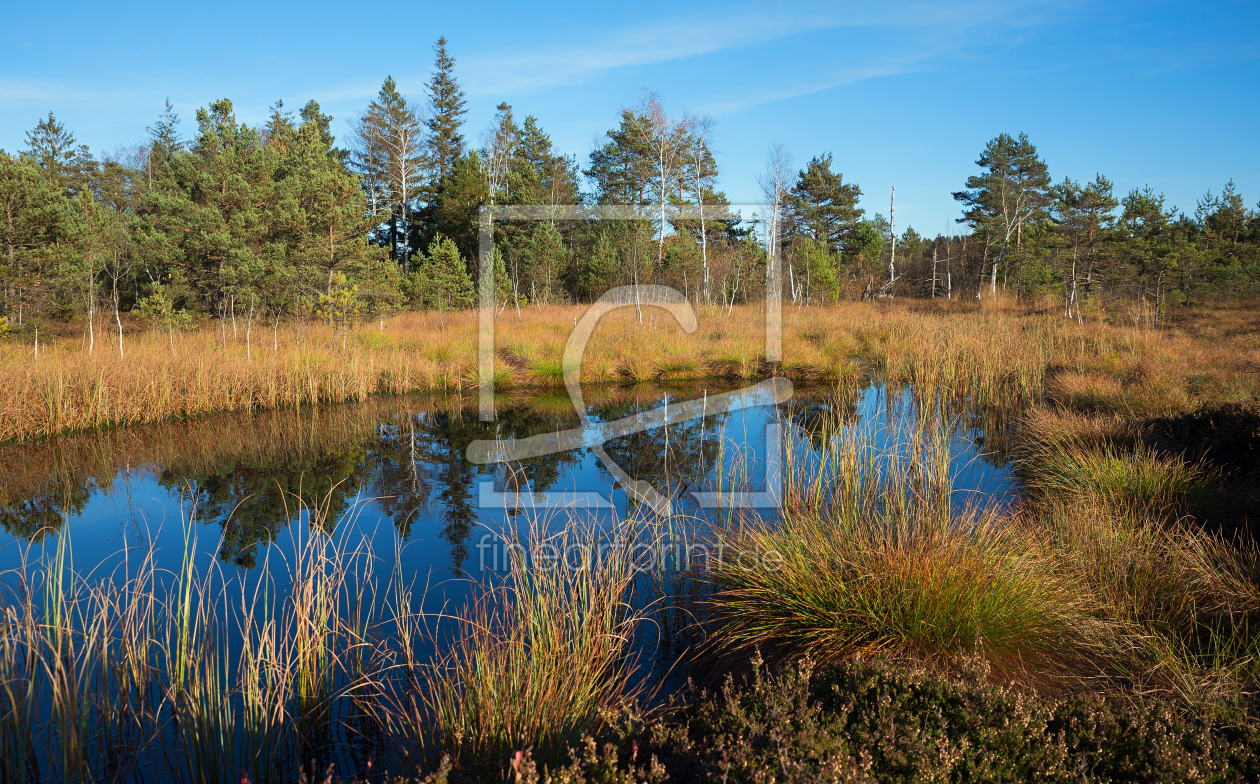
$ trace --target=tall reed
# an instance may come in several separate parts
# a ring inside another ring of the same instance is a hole
[[[78,574],[73,568],[68,534],[58,533],[38,559],[0,577],[0,781],[109,781],[240,782],[292,781],[334,769],[352,775],[365,758],[377,759],[377,769],[451,756],[462,766],[502,767],[511,750],[532,747],[543,757],[562,755],[570,743],[600,728],[605,712],[627,704],[634,696],[626,647],[639,617],[626,602],[632,570],[624,552],[625,530],[602,542],[607,557],[578,570],[552,569],[513,556],[502,579],[471,585],[470,604],[460,612],[428,616],[399,565],[382,582],[374,575],[375,556],[356,534],[354,511],[334,525],[321,519],[321,504],[312,502],[295,511],[303,519],[289,548],[275,548],[252,574],[226,574],[200,554],[195,507],[188,509],[183,565],[172,574],[156,568],[152,550],[135,562],[128,553],[109,575]],[[542,546],[601,549],[595,529],[576,527],[551,538],[540,528],[526,534],[513,552],[528,553]]]
[[[494,769],[513,752],[533,746],[535,758],[559,763],[584,736],[597,735],[610,715],[631,707],[637,695],[630,644],[643,615],[628,603],[636,571],[629,528],[621,524],[603,532],[593,521],[567,520],[560,530],[548,533],[544,518],[533,518],[525,538],[508,533],[502,542],[505,573],[488,575],[466,608],[443,624],[408,634],[415,639],[426,638],[439,652],[431,663],[419,663],[410,655],[405,664],[406,678],[393,680],[383,699],[392,728],[427,752],[431,759],[445,753],[461,767]],[[414,619],[399,618],[400,626]]]

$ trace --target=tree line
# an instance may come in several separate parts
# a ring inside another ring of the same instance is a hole
[[[762,184],[764,208],[740,215],[716,187],[719,171],[709,117],[673,116],[654,93],[624,111],[585,162],[559,152],[533,115],[519,120],[505,102],[477,145],[465,137],[466,102],[444,39],[439,39],[423,102],[409,101],[388,77],[340,146],[318,102],[308,101],[295,116],[279,100],[259,128],[238,121],[228,98],[198,110],[187,138],[169,102],[140,144],[96,157],[52,113],[37,123],[16,155],[0,150],[0,330],[38,333],[41,323],[82,319],[89,352],[102,328],[124,333],[124,314],[172,333],[200,314],[251,339],[258,322],[323,319],[337,328],[405,307],[451,310],[472,306],[481,264],[493,264],[498,309],[590,301],[612,286],[655,283],[673,286],[694,302],[723,310],[764,297],[768,259],[780,260],[784,301],[800,309],[845,299],[894,296],[981,299],[1002,293],[1057,298],[1068,318],[1123,301],[1147,301],[1156,324],[1169,303],[1255,296],[1260,282],[1260,207],[1250,211],[1232,183],[1200,200],[1190,216],[1147,187],[1118,197],[1107,177],[1055,183],[1027,135],[1000,135],[987,144],[962,190],[952,195],[961,203],[960,231],[927,238],[908,228],[896,234],[894,190],[887,218],[861,209],[862,189],[837,171],[831,153],[816,155],[798,170],[782,146],[772,146]],[[479,256],[479,210],[486,205],[637,206],[634,221],[547,220],[496,223],[493,253]]]

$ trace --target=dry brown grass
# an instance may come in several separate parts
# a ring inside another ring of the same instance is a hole
[[[758,307],[738,308],[729,318],[701,309],[697,332],[688,336],[665,313],[646,307],[642,324],[629,308],[610,314],[600,325],[584,355],[583,378],[586,382],[635,382],[720,377],[748,379],[780,374],[802,381],[840,381],[874,371],[889,380],[946,391],[981,404],[1040,401],[1044,393],[1070,408],[1143,416],[1172,413],[1206,402],[1249,401],[1258,396],[1260,345],[1241,320],[1239,329],[1149,331],[1097,323],[1078,325],[1049,313],[1004,302],[975,304],[901,301],[890,303],[856,303],[784,313],[783,363],[772,367],[764,362],[764,320]],[[466,392],[477,385],[477,320],[474,312],[440,315],[415,311],[359,327],[343,339],[322,326],[254,332],[252,346],[216,325],[173,338],[154,332],[126,338],[127,359],[119,358],[116,344],[100,341],[91,357],[75,339],[52,344],[35,361],[30,345],[0,345],[0,364],[7,382],[0,387],[0,441],[27,439],[60,432],[155,421],[222,411],[256,411],[317,402],[362,401],[372,395],[423,391]],[[559,306],[500,314],[497,329],[496,384],[501,388],[561,385],[560,359],[574,321],[584,307]]]

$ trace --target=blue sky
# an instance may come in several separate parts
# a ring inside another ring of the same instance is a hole
[[[813,155],[830,151],[840,172],[863,188],[865,209],[887,213],[889,186],[897,185],[897,223],[932,235],[947,228],[959,213],[949,193],[960,188],[985,141],[1002,132],[1028,132],[1057,179],[1107,174],[1122,192],[1148,183],[1191,213],[1197,198],[1232,178],[1253,207],[1260,198],[1260,4],[1253,2],[1177,3],[1091,2],[825,3],[693,3],[648,1],[636,3],[420,3],[352,8],[343,3],[64,3],[50,10],[32,3],[5,9],[0,41],[0,148],[23,148],[25,131],[50,109],[96,152],[140,141],[169,95],[189,134],[195,109],[223,96],[233,99],[241,119],[260,123],[278,97],[294,110],[313,97],[332,115],[339,136],[391,73],[407,96],[422,101],[436,37],[446,35],[469,103],[467,135],[478,142],[500,100],[512,104],[518,116],[534,113],[562,151],[585,158],[622,107],[636,103],[646,89],[657,91],[673,113],[710,114],[716,121],[713,144],[722,168],[721,186],[733,201],[755,201],[769,143],[782,141],[800,167]]]

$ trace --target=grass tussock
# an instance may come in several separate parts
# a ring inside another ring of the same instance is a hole
[[[874,657],[940,665],[964,655],[984,662],[994,678],[1056,691],[1144,691],[1210,710],[1252,704],[1259,685],[1260,552],[1169,516],[1168,507],[1210,487],[1211,478],[1196,466],[1116,452],[1099,457],[1084,445],[1100,434],[1130,431],[1123,423],[1070,416],[1047,455],[1076,470],[1053,485],[1045,468],[1036,473],[1043,484],[1034,502],[1004,509],[971,509],[954,497],[948,477],[948,439],[924,427],[887,452],[841,430],[826,439],[821,481],[790,482],[780,519],[735,518],[724,533],[725,566],[711,575],[714,646],[721,652],[763,650],[777,658],[806,655],[821,665]],[[1077,453],[1091,456],[1082,465],[1069,462]]]
[[[857,657],[940,660],[963,655],[980,656],[1007,678],[1038,680],[1088,668],[1108,630],[1092,616],[1093,607],[1079,592],[1046,538],[1007,514],[952,502],[947,431],[922,429],[911,435],[908,451],[879,451],[869,440],[842,431],[827,439],[819,475],[829,478],[808,483],[789,482],[786,501],[777,521],[749,515],[730,526],[723,539],[729,565],[713,576],[720,644],[741,651],[762,648],[781,654],[806,655],[824,665]],[[745,569],[741,563],[769,561],[765,568]]]
[[[1043,677],[1085,662],[1097,643],[1089,604],[1073,591],[1043,547],[1028,551],[1029,540],[990,515],[966,512],[944,522],[914,513],[909,520],[892,520],[878,515],[844,521],[820,515],[793,515],[776,526],[746,525],[728,539],[728,545],[739,553],[775,552],[782,556],[782,567],[762,573],[728,569],[716,578],[720,587],[714,599],[723,622],[720,637],[740,650],[762,647],[800,654],[828,663],[859,657],[936,659],[964,654],[981,655],[1006,677]]]
[[[1220,475],[1211,468],[1188,462],[1176,456],[1160,455],[1141,443],[1128,450],[1109,444],[1093,447],[1074,444],[1065,444],[1056,449],[1044,451],[1029,459],[1037,462],[1036,468],[1028,473],[1030,491],[1046,495],[1074,495],[1098,499],[1101,503],[1124,507],[1142,507],[1154,509],[1186,509],[1207,500]]]
[[[483,769],[492,774],[516,749],[533,748],[535,757],[552,762],[563,760],[564,751],[603,729],[607,717],[631,708],[639,691],[631,683],[633,668],[628,649],[639,619],[628,603],[635,570],[627,540],[601,536],[594,527],[576,522],[548,535],[541,521],[535,521],[528,541],[509,541],[505,556],[509,566],[502,580],[483,585],[470,606],[453,621],[453,626],[438,641],[440,652],[434,661],[418,667],[387,700],[402,736],[429,749],[432,762],[446,754],[463,769]],[[546,559],[531,563],[531,557],[542,553],[567,554],[580,568]],[[409,686],[413,680],[426,684],[418,693]]]

